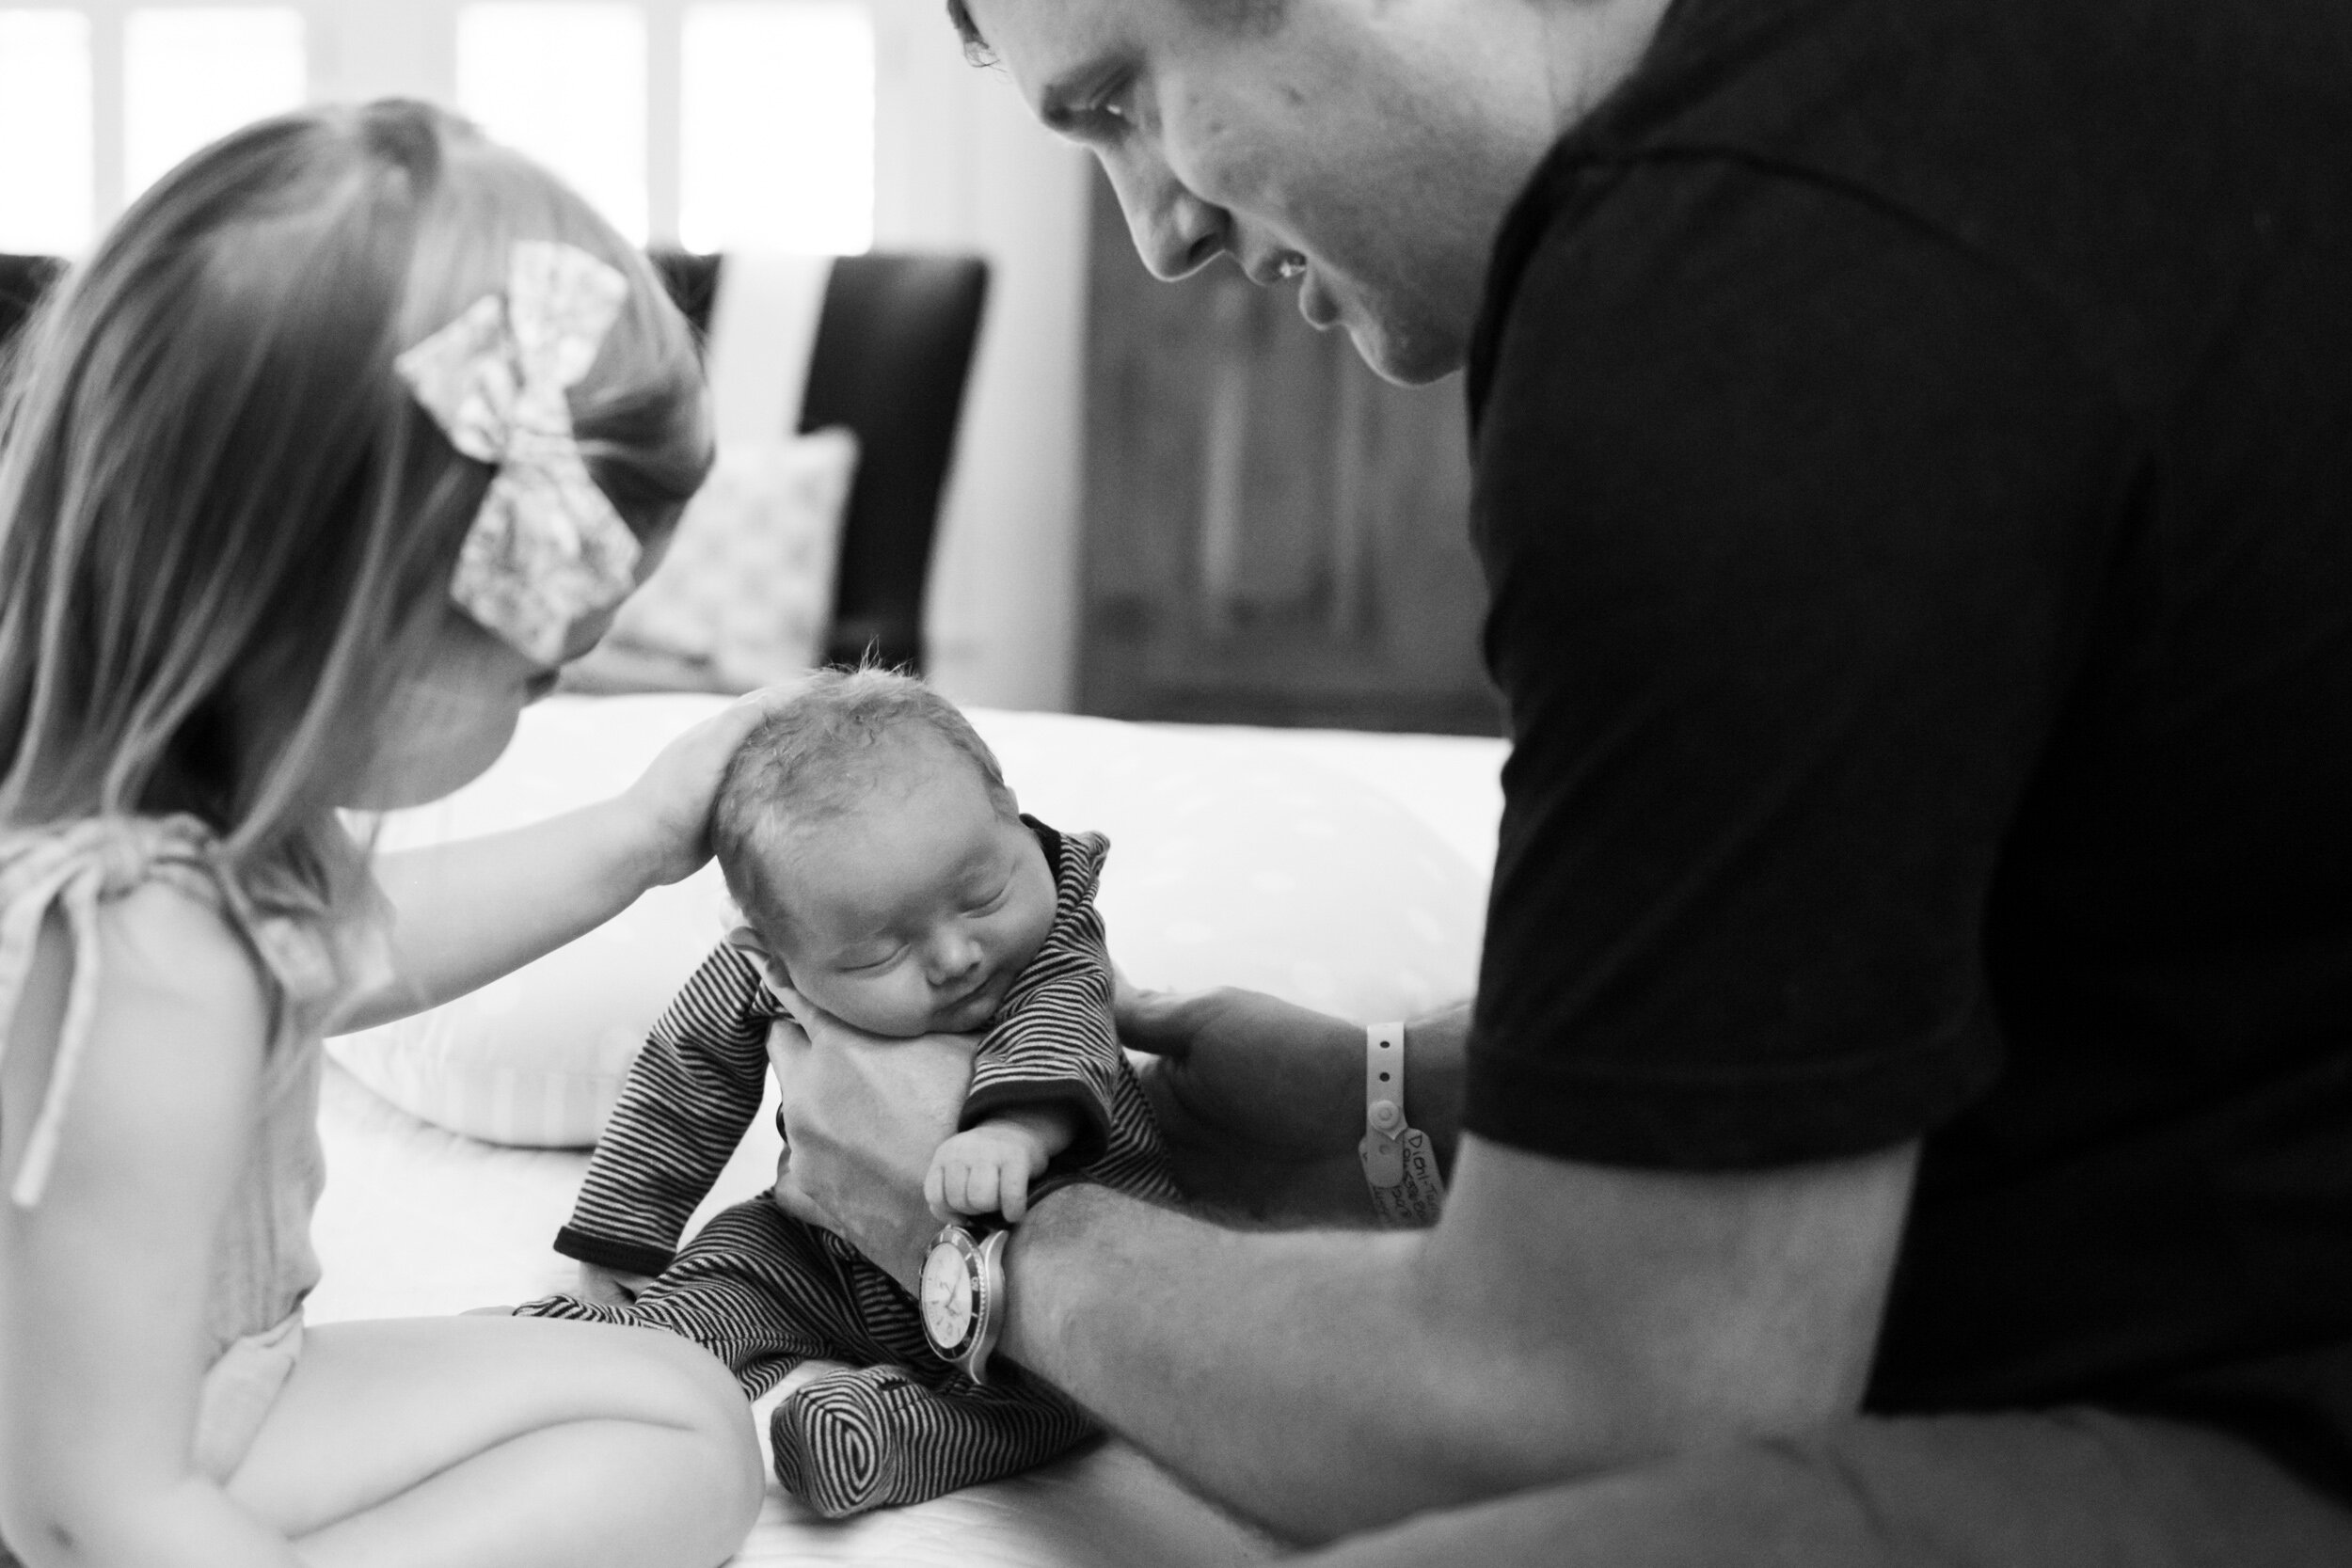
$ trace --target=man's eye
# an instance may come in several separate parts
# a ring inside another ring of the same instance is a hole
[[[1091,113],[1097,119],[1118,125],[1132,124],[1131,83],[1122,80],[1110,87],[1091,106]]]

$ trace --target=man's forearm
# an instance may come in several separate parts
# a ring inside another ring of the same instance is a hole
[[[1427,1232],[1250,1232],[1227,1229],[1092,1185],[1053,1194],[1016,1232],[1009,1263],[1014,1307],[1004,1352],[1044,1376],[1208,1495],[1296,1540],[1323,1540],[1441,1504],[1477,1498],[1549,1475],[1520,1476],[1515,1418],[1487,1386],[1502,1367],[1479,1368],[1472,1349],[1428,1320],[1417,1280]]]
[[[1853,1410],[1860,1397],[1900,1229],[1915,1149],[1763,1172],[1702,1175],[1582,1166],[1466,1137],[1442,1220],[1434,1229],[1406,1232],[1229,1230],[1091,1185],[1052,1194],[1016,1231],[1007,1261],[1011,1307],[1005,1350],[1213,1496],[1299,1539],[1321,1539],[1413,1513],[1748,1435],[1793,1433]]]

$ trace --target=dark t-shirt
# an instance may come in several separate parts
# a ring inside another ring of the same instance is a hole
[[[1638,74],[1553,150],[1501,235],[1470,372],[1478,470],[1472,529],[1494,594],[1486,641],[1515,738],[1472,1046],[1467,1125],[1490,1139],[1566,1158],[1661,1168],[1740,1168],[1839,1156],[1928,1136],[1869,1402],[1887,1412],[2092,1401],[2233,1420],[2336,1484],[2352,1483],[2352,7],[2342,0],[1677,0]]]

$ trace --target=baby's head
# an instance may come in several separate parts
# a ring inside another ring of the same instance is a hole
[[[824,671],[755,730],[730,766],[713,814],[713,845],[734,898],[793,988],[857,1028],[890,1036],[972,1032],[985,1026],[1041,944],[1053,919],[1056,888],[1040,842],[1023,823],[993,752],[958,710],[916,679],[889,671]]]

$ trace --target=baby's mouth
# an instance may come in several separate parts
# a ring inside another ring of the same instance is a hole
[[[994,1000],[992,994],[999,975],[993,970],[983,974],[973,985],[941,1005],[938,1010],[945,1015],[961,1015],[975,1010],[976,1005],[987,1003],[987,1011],[993,1012]]]

